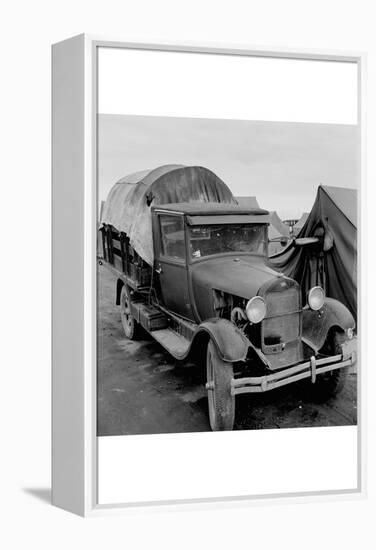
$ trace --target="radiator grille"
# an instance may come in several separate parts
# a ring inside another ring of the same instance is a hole
[[[299,362],[302,358],[301,329],[301,307],[300,290],[299,286],[295,281],[287,279],[279,279],[265,290],[264,297],[266,304],[266,316],[262,323],[261,332],[261,340],[262,350],[265,354],[273,369],[282,368]]]

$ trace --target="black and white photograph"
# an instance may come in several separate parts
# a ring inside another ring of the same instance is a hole
[[[97,150],[98,209],[97,274],[97,435],[101,436],[310,427],[348,426],[357,425],[357,320],[358,132],[356,124],[342,124],[125,115],[98,113]]]

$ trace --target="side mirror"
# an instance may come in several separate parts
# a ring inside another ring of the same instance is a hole
[[[278,242],[280,243],[282,247],[284,247],[288,244],[289,240],[289,238],[285,236],[280,236],[282,237],[277,237],[270,239],[268,239],[268,243]]]
[[[317,237],[306,237],[304,238],[297,238],[293,239],[293,245],[296,246],[304,246],[318,243],[320,239]]]

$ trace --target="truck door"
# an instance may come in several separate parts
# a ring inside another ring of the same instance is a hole
[[[165,307],[173,312],[186,318],[193,320],[188,288],[188,278],[186,254],[186,247],[184,223],[184,218],[183,214],[157,213],[158,220],[159,237],[155,252],[156,252],[156,270],[159,275],[160,290]]]

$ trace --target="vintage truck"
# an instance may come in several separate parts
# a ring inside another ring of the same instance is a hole
[[[190,356],[206,366],[206,384],[211,430],[231,430],[234,425],[236,398],[238,394],[264,392],[305,379],[311,385],[313,395],[322,400],[328,399],[343,389],[347,371],[355,357],[346,351],[345,342],[353,337],[355,325],[353,317],[343,304],[325,296],[324,290],[318,286],[311,288],[306,296],[302,296],[299,283],[270,268],[267,254],[268,246],[267,229],[270,214],[261,208],[245,209],[238,205],[225,184],[211,172],[199,167],[163,167],[162,174],[142,173],[122,180],[113,187],[106,202],[101,227],[104,263],[116,274],[115,302],[119,307],[126,338],[137,338],[141,326],[176,359],[183,360]],[[150,233],[150,246],[144,246]],[[189,187],[189,201],[185,193]]]

